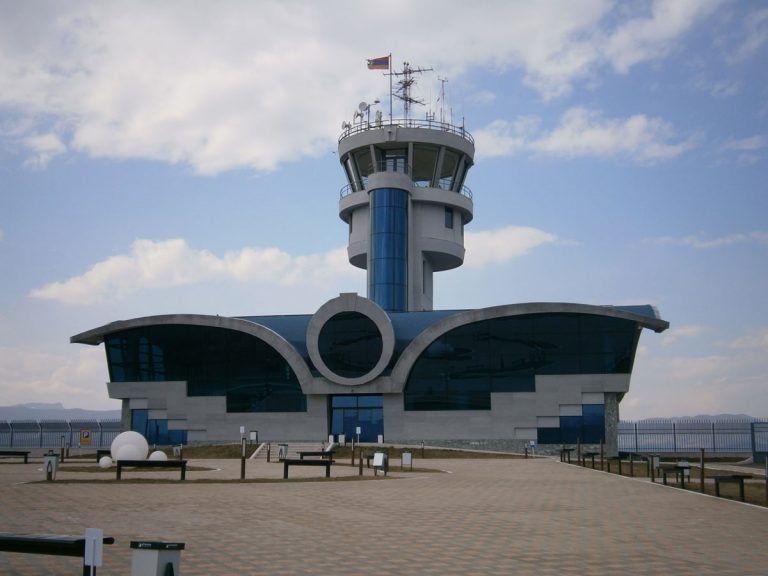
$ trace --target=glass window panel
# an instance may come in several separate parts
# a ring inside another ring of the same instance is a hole
[[[432,180],[435,172],[438,155],[438,148],[433,146],[418,145],[414,145],[414,151],[412,175],[412,179],[417,186],[421,186],[428,187],[432,185]]]
[[[443,189],[449,190],[453,189],[455,175],[458,164],[459,156],[456,152],[446,149],[444,155],[439,178],[439,187]]]
[[[306,401],[295,375],[286,362],[270,345],[248,334],[230,330],[198,326],[161,325],[133,329],[109,336],[108,347],[118,346],[121,351],[117,369],[110,368],[112,381],[187,381],[187,393],[191,396],[227,396],[228,411],[306,411]],[[117,354],[109,353],[110,363]]]
[[[575,443],[579,441],[586,442],[582,437],[582,416],[560,416],[561,443]]]

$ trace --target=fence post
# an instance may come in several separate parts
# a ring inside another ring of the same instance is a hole
[[[672,424],[673,440],[673,450],[676,454],[677,450],[676,427],[675,422],[674,421]]]
[[[714,420],[711,424],[712,434],[712,451],[715,452],[716,450],[716,436],[715,427],[715,423]]]
[[[755,424],[755,422],[750,422],[750,433],[751,447],[753,455],[753,459],[756,455],[757,447],[756,447]],[[768,462],[768,455],[765,460]]]
[[[39,432],[39,447],[43,447],[43,438],[42,425],[40,421],[38,419],[37,423]]]
[[[635,444],[633,452],[639,452],[638,433],[638,425],[636,421],[634,424],[634,434]]]
[[[700,464],[700,490],[702,494],[705,492],[705,458],[704,453],[705,455],[705,449],[701,447]]]

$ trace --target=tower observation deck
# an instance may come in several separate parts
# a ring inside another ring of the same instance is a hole
[[[346,125],[338,143],[338,154],[347,178],[347,183],[340,191],[339,217],[349,225],[348,257],[351,264],[367,271],[367,296],[385,310],[394,312],[433,310],[433,273],[458,267],[464,260],[464,226],[473,219],[472,193],[464,184],[468,171],[473,164],[474,140],[464,128],[432,120],[397,119],[382,121],[378,115],[377,121]]]

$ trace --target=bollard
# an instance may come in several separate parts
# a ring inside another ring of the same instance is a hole
[[[151,541],[130,541],[130,547],[133,551],[131,569],[131,576],[179,576],[180,553],[185,547],[184,543],[161,542]]]
[[[601,440],[600,445],[600,468],[602,472],[604,469],[604,445],[603,440]]]
[[[58,456],[50,449],[47,454],[43,458],[43,466],[46,476],[46,481],[51,481],[55,480],[58,464]]]
[[[271,445],[272,444],[268,443],[267,448],[267,460],[268,464],[270,461],[271,449]]]
[[[526,445],[525,450],[525,457],[527,460],[528,456],[528,448]]]
[[[630,464],[630,474],[629,472],[630,477],[634,477],[634,460],[633,462],[634,453],[630,453],[629,466]]]
[[[358,461],[359,463],[359,476],[363,476],[363,461],[362,448],[359,448],[360,452]]]
[[[704,460],[705,449],[701,447],[700,464],[700,492],[703,494],[705,491],[705,458]]]
[[[246,453],[246,440],[243,436],[241,439],[241,470],[240,479],[243,480],[245,479],[246,459],[245,455]]]

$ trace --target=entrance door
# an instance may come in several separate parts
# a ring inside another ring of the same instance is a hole
[[[360,426],[360,442],[377,442],[379,435],[383,435],[383,397],[379,395],[343,395],[343,396],[330,396],[331,426],[330,433],[334,435],[344,434],[347,439],[357,438],[356,429]]]

